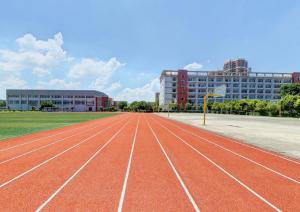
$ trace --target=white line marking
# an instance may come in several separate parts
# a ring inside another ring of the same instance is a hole
[[[251,145],[245,143],[239,142],[227,137],[221,135],[215,132],[214,132],[200,128],[198,128],[192,125],[188,124],[185,125],[187,125],[197,130],[202,130],[208,133],[212,133],[217,136],[217,137],[222,138],[228,141],[234,142],[234,143],[248,147],[265,153],[268,154],[272,155],[279,158],[292,162],[297,164],[300,165],[300,162],[293,160],[283,156],[279,155],[273,153]],[[184,125],[184,123],[181,122],[174,119],[172,119],[173,121]],[[156,116],[164,119],[168,119],[167,118],[156,115]]]
[[[51,134],[47,136],[32,140],[28,142],[22,143],[17,145],[2,149],[0,149],[0,153],[1,152],[15,148],[29,144],[33,143],[40,140],[53,137],[59,135],[64,134],[62,133],[70,132],[76,130],[78,130],[85,127],[89,127],[89,125],[86,125],[82,126],[68,130],[65,130],[62,132],[54,134]],[[55,128],[58,129],[60,128]]]
[[[114,138],[121,132],[128,123],[128,120],[110,139],[88,159],[77,171],[62,184],[51,196],[36,209],[36,212],[40,212],[57,194],[75,177],[79,174],[79,172],[83,170],[100,152],[108,145],[109,145]]]
[[[45,164],[54,159],[60,156],[66,152],[76,147],[100,134],[102,132],[112,127],[117,124],[114,124],[110,126],[106,128],[105,128],[91,136],[83,140],[75,145],[74,145],[50,158],[39,164],[17,176],[10,180],[5,182],[0,185],[0,188],[2,188],[7,185],[14,181],[15,181],[20,178],[31,172]]]
[[[188,198],[191,203],[192,204],[195,211],[200,212],[200,210],[192,196],[184,183],[176,169],[172,162],[165,151],[158,138],[154,131],[147,120],[147,123],[151,131],[159,145],[167,160],[172,169],[180,183]]]
[[[60,139],[48,144],[37,148],[32,150],[19,155],[6,160],[0,162],[0,165],[11,161],[27,155],[35,152],[42,149],[46,148],[55,144],[59,142],[63,141],[72,137],[77,136],[77,135],[82,133],[82,134],[98,127],[100,126],[95,126],[93,127],[83,131],[78,132],[70,136],[66,137],[62,139]],[[122,120],[119,121],[115,123],[118,123]]]
[[[261,196],[249,187],[242,182],[227,171],[219,165],[213,161],[208,157],[196,149],[191,145],[185,141],[185,140],[178,136],[167,128],[160,124],[160,125],[181,141],[192,149],[211,163],[227,175],[231,178],[237,182],[250,192],[260,199],[261,200],[267,204],[275,210],[277,211],[281,211],[280,209],[275,206],[263,197]]]
[[[300,182],[297,180],[287,176],[281,173],[266,166],[251,159],[237,153],[218,144],[198,135],[180,127],[175,125],[176,124],[170,123],[171,124],[177,128],[183,131],[184,131],[189,134],[199,138],[202,140],[206,141],[206,142],[216,146],[235,155],[240,157],[265,169],[286,179],[291,181],[295,183],[300,185]],[[154,121],[158,123],[156,120]]]
[[[130,154],[127,168],[126,172],[122,189],[121,196],[119,202],[118,208],[118,212],[121,212],[122,210],[124,200],[125,196],[126,189],[129,175],[131,164],[133,153],[135,145],[137,133],[138,132],[138,128],[140,120],[140,115],[137,123],[135,132],[133,140],[133,142]]]

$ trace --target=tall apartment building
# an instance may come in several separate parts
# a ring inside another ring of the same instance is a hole
[[[38,90],[16,89],[7,89],[6,92],[7,108],[14,110],[26,110],[39,109],[43,101],[49,101],[53,102],[56,107],[58,111],[72,111],[76,112],[97,111],[101,111],[107,108],[111,105],[111,99],[105,94],[101,92],[92,90]]]
[[[227,100],[249,99],[272,100],[276,100],[280,99],[280,89],[281,85],[289,83],[300,83],[300,72],[288,73],[270,73],[252,72],[250,68],[248,68],[248,62],[244,59],[238,59],[236,60],[231,60],[224,63],[224,70],[210,71],[166,70],[162,71],[160,79],[160,106],[166,109],[171,102],[177,103],[178,107],[183,107],[187,102],[197,105],[203,105],[203,97],[208,93],[213,93],[215,87],[225,84],[226,86],[226,97],[220,97],[210,98],[209,101],[218,102],[223,102]]]
[[[242,58],[239,58],[237,59],[225,61],[223,68],[223,71],[226,73],[236,74],[247,75],[248,72],[251,72],[251,68],[248,68],[248,61]]]

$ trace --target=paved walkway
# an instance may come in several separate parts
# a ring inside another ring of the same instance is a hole
[[[170,118],[205,129],[224,135],[231,137],[256,146],[282,154],[289,157],[300,159],[300,119],[292,118],[263,117],[255,116],[226,115],[214,114],[207,114],[207,126],[202,126],[203,118],[203,114],[179,113],[171,113]],[[167,117],[167,113],[160,113],[161,116]]]

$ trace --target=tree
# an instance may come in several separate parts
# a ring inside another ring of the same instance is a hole
[[[120,101],[118,104],[118,108],[122,111],[124,111],[124,110],[128,105],[127,101]]]
[[[55,106],[53,102],[51,101],[42,101],[41,103],[40,110],[43,110],[45,108],[51,108],[51,109],[55,108]]]
[[[249,100],[245,99],[242,99],[238,101],[239,107],[239,112],[240,110],[243,114],[247,114],[249,110]]]
[[[259,113],[261,115],[267,115],[267,104],[269,104],[265,101],[258,101],[256,104],[255,111]]]
[[[294,107],[299,117],[300,115],[300,97],[298,97],[294,104]]]
[[[0,100],[0,107],[6,107],[6,101],[4,100]]]
[[[254,112],[256,107],[256,102],[257,104],[258,100],[248,100],[248,108],[249,112],[252,112],[252,116]]]
[[[282,97],[280,101],[280,104],[282,109],[284,113],[287,112],[287,115],[290,116],[294,116],[296,112],[294,105],[297,100],[300,97],[291,95],[287,95],[283,97]]]
[[[186,105],[185,109],[189,111],[193,109],[193,104],[191,103],[189,101]]]
[[[298,82],[297,84],[295,83],[291,84],[285,84],[280,87],[280,91],[281,97],[283,97],[287,95],[300,95],[300,85]]]
[[[212,105],[212,110],[215,112],[220,112],[221,110],[221,104],[223,103],[214,102]]]
[[[277,116],[279,113],[279,104],[277,103],[272,102],[268,102],[267,107],[266,107],[268,112],[273,116]]]
[[[177,104],[172,102],[173,103],[169,103],[168,106],[169,110],[173,110],[172,111],[177,109]]]

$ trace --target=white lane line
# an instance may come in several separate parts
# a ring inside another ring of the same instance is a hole
[[[300,181],[297,180],[287,176],[281,173],[266,166],[251,159],[237,153],[218,144],[198,135],[193,133],[178,126],[172,123],[172,125],[183,131],[201,139],[202,140],[203,140],[206,142],[216,146],[237,156],[242,158],[250,162],[267,170],[284,178],[295,183],[300,185]],[[155,120],[155,122],[160,123]]]
[[[72,132],[70,131],[78,130],[85,127],[89,127],[90,124],[89,124],[87,125],[86,125],[75,128],[69,130],[65,130],[59,133],[53,134],[51,134],[47,136],[32,140],[28,142],[23,143],[16,145],[6,148],[0,149],[0,152],[6,151],[8,150],[22,146],[33,143],[37,141],[41,141],[40,140],[49,138],[59,135],[63,134],[67,132]]]
[[[130,121],[126,121],[126,123],[110,138],[105,144],[101,146],[101,148],[96,151],[79,169],[70,177],[54,192],[51,196],[36,209],[36,212],[40,212],[57,194],[74,178],[78,175],[80,171],[81,171],[97,156],[106,146],[110,144],[113,140],[125,127],[128,123]]]
[[[147,119],[147,123],[151,131],[159,145],[167,160],[172,169],[181,185],[187,196],[193,207],[196,212],[200,212],[200,210],[192,196],[184,183],[176,169],[172,162],[168,156],[166,152],[160,142],[158,138],[148,121]]]
[[[59,142],[61,142],[65,140],[73,137],[79,135],[77,134],[82,134],[89,131],[94,129],[100,126],[95,126],[93,127],[83,131],[78,132],[70,136],[66,137],[62,139],[57,140],[48,144],[37,148],[32,150],[19,155],[6,160],[0,162],[0,166],[1,165],[3,164],[19,158],[30,154],[42,149],[46,148],[55,144]],[[115,123],[117,123],[121,121],[121,120],[117,122]]]
[[[54,159],[71,150],[75,148],[85,142],[86,142],[91,139],[95,137],[104,131],[111,128],[117,124],[114,124],[110,126],[103,129],[89,137],[83,140],[75,145],[74,145],[63,151],[48,159],[39,164],[28,170],[22,173],[8,181],[5,182],[0,185],[0,188],[2,188],[7,185],[15,181],[29,173],[33,171]],[[127,120],[126,124],[128,122]]]
[[[251,148],[265,153],[291,162],[296,164],[300,165],[300,162],[296,161],[280,155],[278,155],[274,153],[256,147],[245,143],[239,142],[227,137],[221,135],[215,132],[212,132],[208,130],[202,129],[200,129],[192,125],[189,124],[187,125],[197,130],[202,130],[208,133],[212,133],[216,136],[220,138],[224,139],[228,141],[233,142],[237,144]],[[185,124],[181,122],[174,119],[172,119],[173,121],[183,125]],[[167,118],[156,115],[158,117],[163,119],[167,119]]]
[[[133,142],[130,154],[127,168],[124,180],[121,194],[118,207],[118,212],[121,212],[122,210],[123,205],[125,196],[126,189],[129,175],[132,159],[134,149],[135,145],[136,139],[137,134],[140,120],[140,115],[137,123],[133,140]]]
[[[242,182],[227,171],[219,165],[213,161],[208,157],[196,149],[191,145],[185,141],[185,140],[178,136],[167,128],[162,125],[159,126],[161,126],[177,138],[193,150],[197,153],[203,157],[211,163],[228,176],[234,180],[238,183],[243,187],[253,194],[265,203],[271,207],[275,210],[277,211],[281,211],[280,209],[275,206],[263,197],[257,193],[249,187]]]

